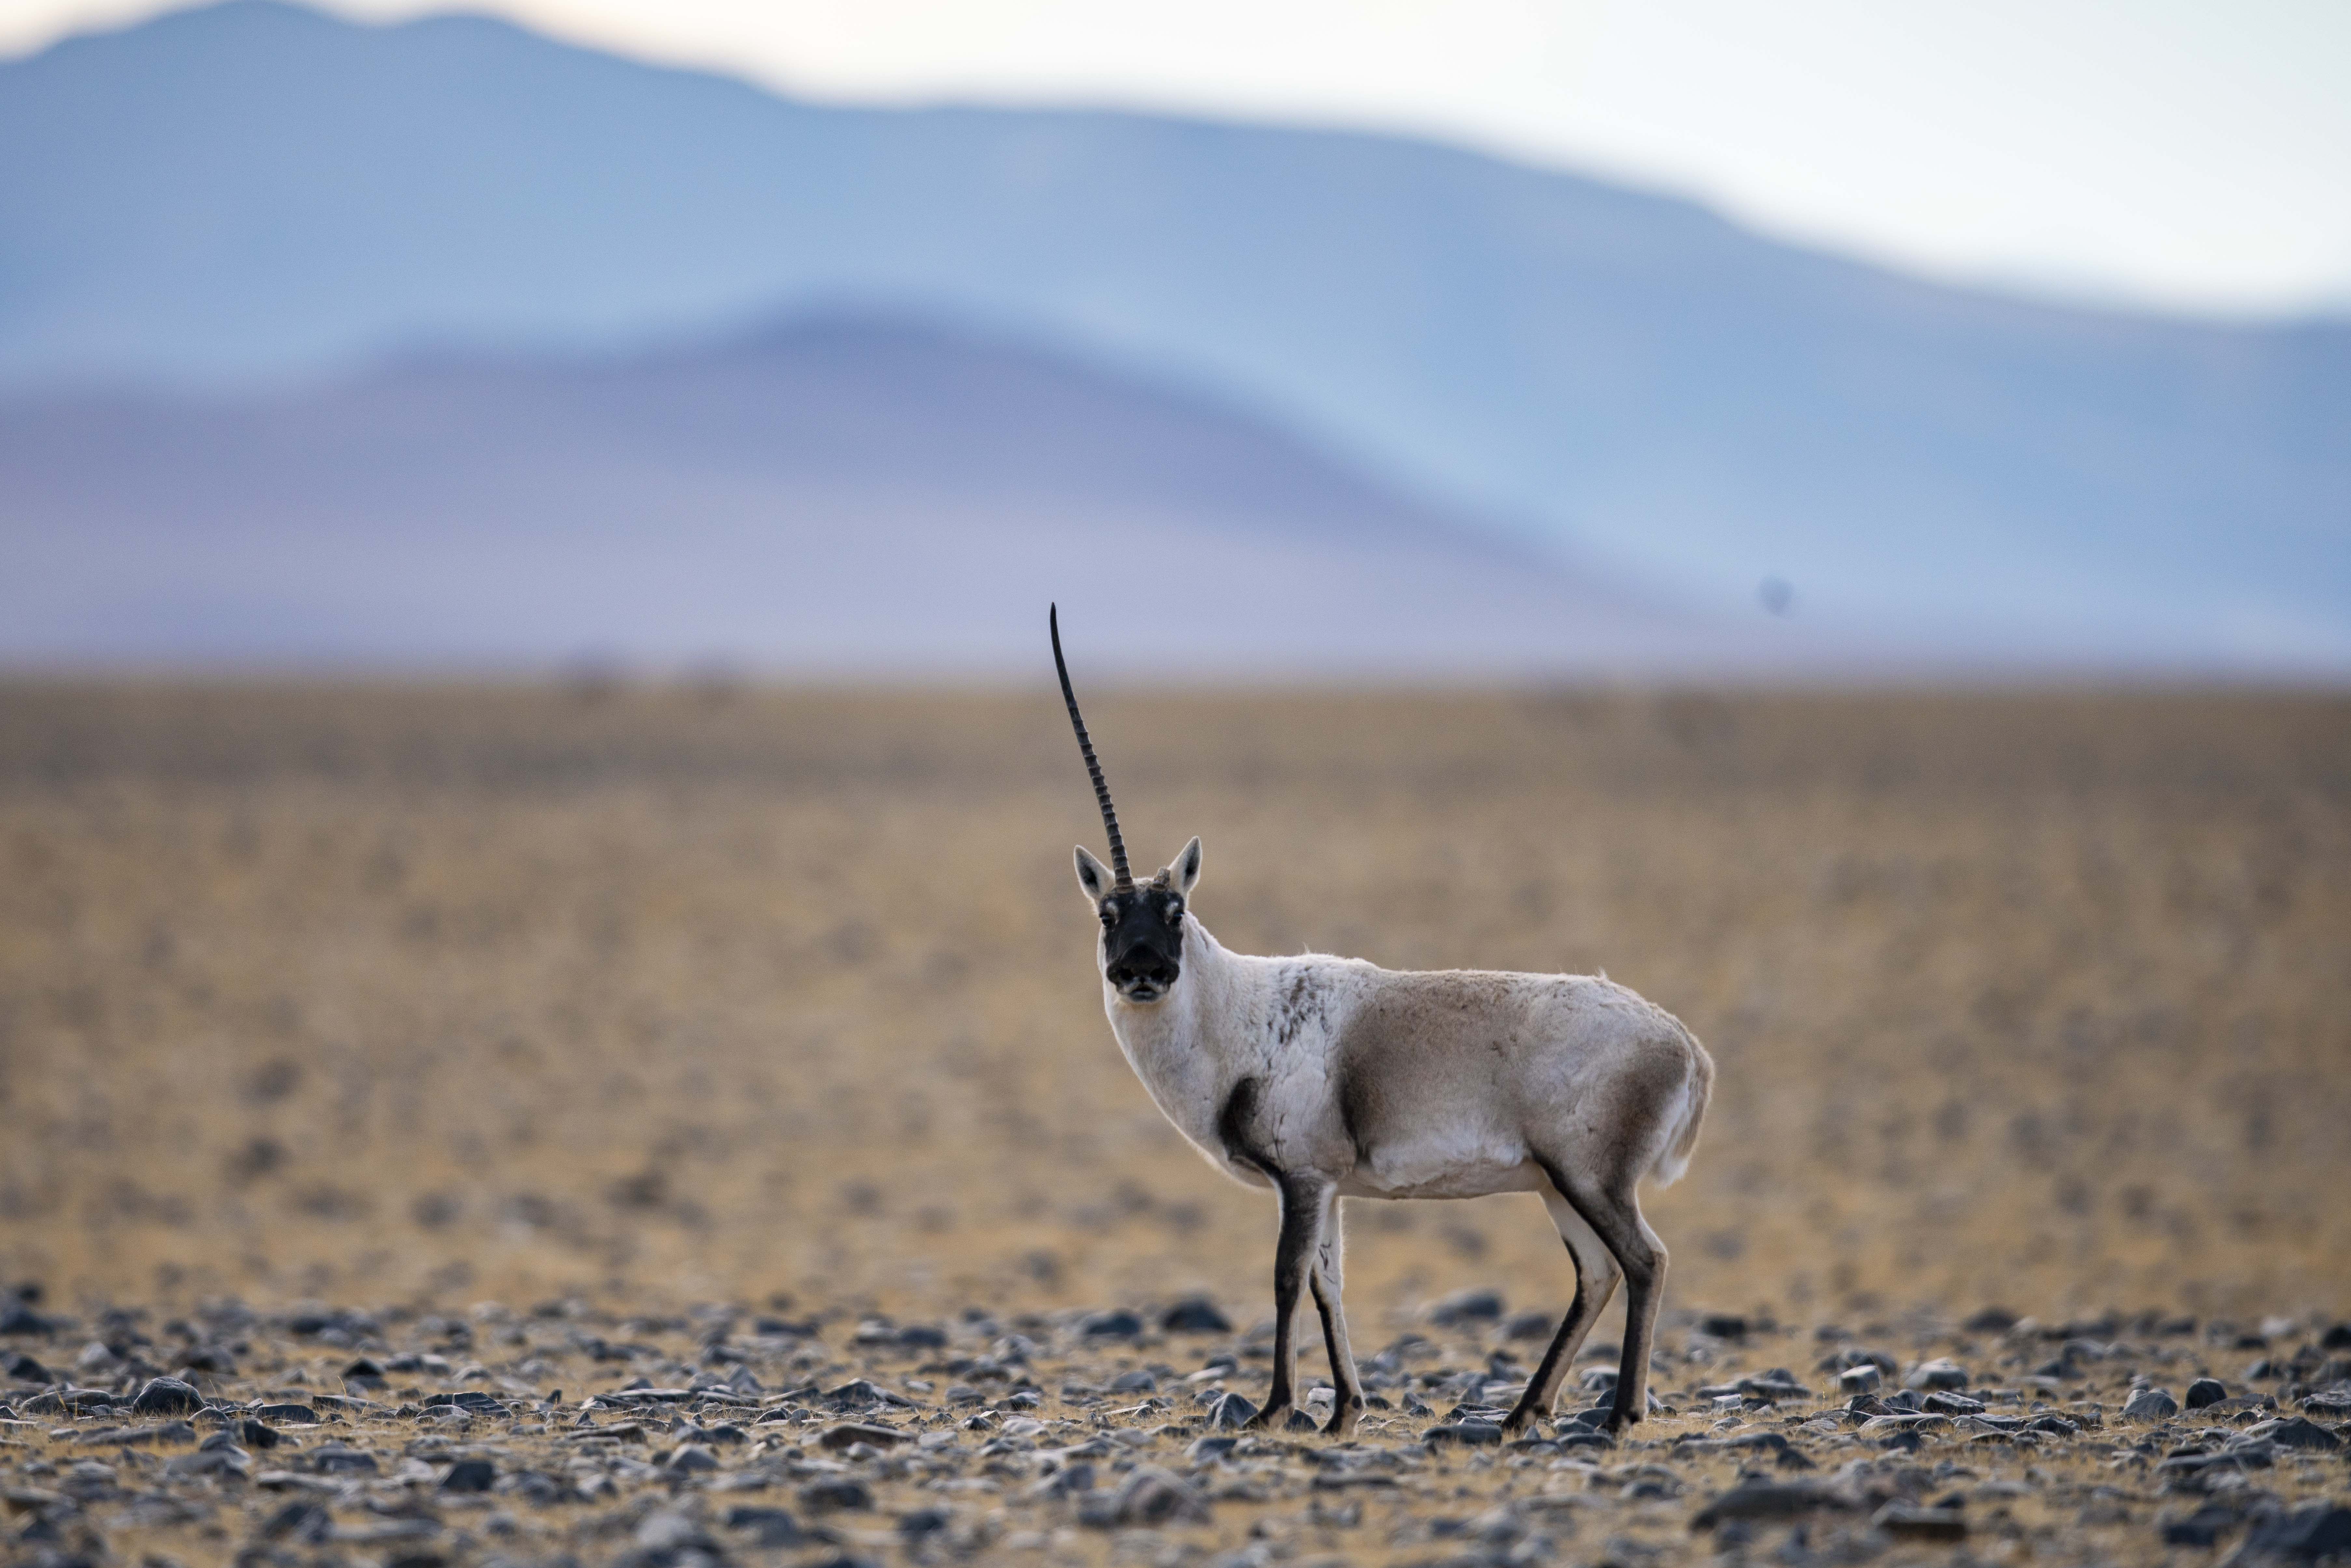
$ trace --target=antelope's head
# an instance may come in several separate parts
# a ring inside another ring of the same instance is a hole
[[[1057,607],[1049,613],[1049,624],[1061,690],[1104,822],[1113,861],[1107,867],[1082,845],[1075,850],[1076,874],[1081,887],[1102,925],[1097,961],[1105,980],[1127,1002],[1144,1006],[1164,1000],[1181,976],[1186,910],[1202,867],[1200,839],[1194,837],[1173,862],[1140,886],[1133,879],[1107,786],[1079,711],[1059,640]]]
[[[1199,838],[1194,837],[1173,862],[1144,884],[1118,883],[1113,873],[1081,845],[1076,851],[1077,877],[1082,892],[1095,909],[1102,928],[1097,958],[1105,980],[1131,1003],[1145,1005],[1160,1001],[1172,990],[1181,974],[1186,911],[1191,889],[1197,883],[1202,854]]]

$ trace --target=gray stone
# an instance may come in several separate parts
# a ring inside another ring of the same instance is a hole
[[[801,1506],[812,1511],[870,1511],[874,1506],[872,1494],[866,1483],[853,1478],[841,1477],[818,1479],[801,1487],[797,1495]]]
[[[1113,1500],[1110,1511],[1113,1525],[1130,1528],[1156,1528],[1177,1523],[1206,1523],[1212,1518],[1207,1500],[1182,1479],[1158,1467],[1141,1467],[1132,1473]]]
[[[57,1325],[19,1300],[0,1307],[0,1335],[46,1337],[57,1331]]]
[[[1512,1316],[1504,1329],[1505,1337],[1512,1340],[1526,1341],[1548,1340],[1558,1327],[1558,1320],[1552,1314],[1538,1310],[1522,1311]]]
[[[301,1500],[287,1503],[277,1511],[262,1524],[260,1533],[264,1539],[273,1541],[287,1540],[313,1544],[324,1542],[332,1528],[332,1520],[327,1510],[315,1501]]]
[[[309,1458],[309,1468],[319,1474],[377,1474],[380,1467],[371,1453],[340,1445],[329,1445],[313,1451]]]
[[[1501,1292],[1490,1287],[1475,1287],[1452,1293],[1437,1301],[1430,1310],[1430,1320],[1440,1326],[1452,1327],[1476,1323],[1479,1324],[1499,1322],[1504,1315],[1506,1303]]]
[[[902,1430],[869,1423],[841,1423],[826,1429],[818,1439],[819,1446],[829,1450],[841,1450],[859,1443],[884,1448],[911,1441],[913,1435]]]
[[[2226,1386],[2217,1379],[2202,1377],[2192,1382],[2185,1392],[2185,1406],[2189,1409],[2199,1409],[2217,1403],[2228,1397]]]
[[[2126,1419],[2155,1420],[2167,1419],[2179,1414],[2179,1406],[2169,1392],[2159,1387],[2148,1386],[2135,1390],[2125,1403],[2122,1414]]]
[[[1738,1381],[1737,1389],[1741,1395],[1778,1401],[1812,1397],[1812,1391],[1796,1380],[1787,1368],[1773,1368],[1759,1376],[1742,1378]]]
[[[1143,1335],[1145,1326],[1142,1318],[1132,1311],[1121,1308],[1093,1313],[1081,1322],[1079,1332],[1087,1339],[1113,1338],[1131,1339]]]
[[[1966,1370],[1948,1358],[1937,1358],[1921,1363],[1913,1368],[1904,1380],[1906,1387],[1915,1390],[1959,1390],[1967,1387],[1970,1380]]]
[[[1844,1370],[1838,1377],[1840,1390],[1848,1395],[1865,1395],[1873,1392],[1882,1385],[1883,1375],[1876,1364],[1865,1362]]]
[[[730,1510],[724,1520],[727,1529],[751,1531],[755,1545],[767,1549],[797,1547],[809,1543],[813,1538],[787,1510],[766,1506],[739,1506]]]
[[[1899,1502],[1888,1502],[1871,1519],[1873,1526],[1898,1539],[1953,1542],[1964,1540],[1968,1533],[1967,1522],[1958,1509],[1916,1507]]]
[[[2331,1452],[2343,1448],[2344,1439],[2307,1418],[2296,1416],[2274,1421],[2261,1423],[2246,1429],[2243,1437],[2247,1439],[2266,1440],[2282,1448],[2306,1451]]]
[[[483,1390],[465,1389],[424,1396],[422,1404],[427,1408],[451,1406],[464,1409],[471,1413],[495,1415],[507,1413],[507,1406],[496,1396]]]
[[[1464,1446],[1499,1446],[1503,1438],[1499,1424],[1480,1420],[1462,1420],[1433,1426],[1422,1434],[1422,1442],[1432,1447],[1458,1444]]]
[[[496,1464],[486,1458],[474,1458],[457,1460],[441,1481],[441,1490],[455,1494],[476,1494],[489,1492],[496,1480]]]
[[[1729,1520],[1771,1521],[1798,1518],[1818,1511],[1853,1511],[1857,1506],[1852,1499],[1828,1487],[1810,1482],[1780,1483],[1745,1483],[1714,1499],[1693,1517],[1690,1528],[1704,1531]]]
[[[655,1510],[639,1521],[634,1532],[635,1544],[648,1552],[665,1554],[680,1553],[691,1550],[716,1550],[717,1543],[706,1535],[698,1522],[688,1514],[672,1510]]]
[[[201,1394],[191,1385],[175,1378],[159,1376],[149,1381],[131,1402],[131,1411],[137,1416],[174,1416],[191,1414],[203,1408],[204,1402]]]
[[[1212,1429],[1237,1429],[1244,1427],[1258,1414],[1258,1406],[1238,1393],[1227,1393],[1217,1400],[1210,1411],[1208,1424]]]
[[[2158,1523],[2158,1532],[2163,1544],[2204,1548],[2214,1546],[2222,1534],[2236,1528],[2241,1521],[2235,1513],[2224,1508],[2207,1506],[2188,1516],[2163,1521]]]
[[[1230,1333],[1233,1325],[1211,1300],[1202,1296],[1193,1296],[1182,1299],[1172,1304],[1161,1313],[1160,1327],[1164,1333]]]
[[[2351,1507],[2320,1503],[2256,1521],[2231,1563],[2309,1562],[2351,1554]]]
[[[862,1378],[841,1385],[824,1395],[824,1402],[834,1410],[865,1408],[879,1405],[908,1408],[914,1407],[913,1401]]]
[[[251,1475],[251,1458],[237,1447],[230,1446],[200,1449],[194,1453],[177,1456],[165,1463],[164,1473],[177,1477],[209,1476],[216,1477],[228,1476],[242,1478]]]

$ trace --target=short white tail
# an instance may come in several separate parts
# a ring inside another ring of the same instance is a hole
[[[1685,1174],[1698,1145],[1703,1117],[1710,1099],[1714,1071],[1711,1058],[1700,1050],[1692,1052],[1689,1073],[1684,1083],[1681,1100],[1649,1172],[1659,1187],[1673,1186]]]

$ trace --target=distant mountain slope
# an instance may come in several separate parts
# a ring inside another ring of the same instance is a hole
[[[1730,604],[1769,573],[1793,580],[1805,615],[1889,626],[1944,647],[2100,660],[2351,669],[2351,328],[2201,325],[2033,307],[1936,287],[1765,242],[1689,205],[1411,141],[1091,113],[817,109],[737,83],[601,57],[478,18],[367,28],[259,0],[235,0],[0,67],[0,380],[309,372],[346,357],[415,341],[611,344],[841,299],[921,310],[1074,344],[1261,408],[1378,472]]]
[[[339,386],[256,396],[68,396],[0,402],[1,660],[40,663],[348,661],[382,665],[543,666],[580,656],[873,673],[1036,670],[1044,602],[1058,595],[1100,670],[1448,673],[1725,668],[1757,658],[1821,662],[1826,653],[1753,631],[1739,637],[1583,577],[1369,484],[1283,435],[1229,410],[1016,347],[904,322],[832,319],[664,354],[579,361],[454,360],[413,363]]]

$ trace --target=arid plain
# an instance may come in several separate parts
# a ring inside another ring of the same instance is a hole
[[[414,1323],[635,1323],[644,1356],[480,1367],[472,1382],[522,1409],[691,1364],[709,1322],[785,1323],[753,1380],[772,1396],[801,1371],[905,1389],[880,1325],[1025,1324],[1038,1362],[1094,1343],[1165,1364],[1179,1395],[1204,1352],[1155,1326],[1168,1303],[1205,1295],[1233,1320],[1236,1351],[1270,1311],[1270,1203],[1216,1175],[1163,1124],[1109,1037],[1069,849],[1102,836],[1067,725],[1050,692],[802,691],[585,681],[530,689],[18,685],[0,689],[0,1273],[57,1332],[0,1344],[59,1370],[110,1322],[143,1324],[148,1371],[176,1371],[167,1322],[247,1323],[238,1399],[291,1384],[412,1405],[434,1387],[429,1362],[346,1391],[352,1353],[401,1353]],[[1672,1254],[1658,1442],[1687,1432],[1703,1366],[1789,1366],[1825,1401],[1839,1392],[1815,1345],[1883,1342],[1905,1372],[1926,1350],[2037,1364],[2037,1325],[2104,1324],[2104,1343],[2168,1343],[2174,1395],[2205,1358],[2237,1398],[2257,1340],[2283,1358],[2351,1313],[2351,702],[2250,694],[1180,693],[1101,690],[1087,704],[1138,863],[1206,839],[1198,914],[1229,947],[1354,954],[1390,966],[1604,971],[1682,1017],[1715,1054],[1719,1086],[1690,1176],[1646,1202]],[[1515,1348],[1509,1318],[1566,1305],[1573,1274],[1536,1201],[1520,1196],[1454,1204],[1350,1205],[1349,1308],[1364,1354],[1419,1333],[1457,1359]],[[978,1490],[936,1528],[803,1541],[802,1552],[1000,1552],[1441,1559],[1409,1497],[1365,1524],[1316,1524],[1274,1488],[1127,1532],[987,1520]],[[1668,1529],[1553,1532],[1562,1561],[1696,1552],[1697,1479]],[[667,1562],[758,1547],[656,1525],[643,1500],[609,1549]],[[228,1518],[134,1528],[182,1560],[227,1559],[248,1531]],[[2157,1555],[2158,1488],[2142,1473],[2116,1519],[2111,1560]],[[1185,1395],[1152,1411],[1172,1474],[1207,1419]],[[389,1560],[383,1538],[297,1525],[271,1541]],[[1431,1303],[1473,1286],[1500,1291],[1504,1315],[1432,1326]],[[2289,1500],[2350,1491],[2338,1453],[2314,1479],[2263,1480]],[[1140,1340],[1088,1338],[1080,1314],[1126,1307],[1145,1323]],[[597,1554],[535,1525],[478,1550]],[[961,1431],[942,1395],[880,1416]],[[322,1344],[284,1325],[340,1310],[362,1322]],[[69,1444],[18,1411],[9,1456]],[[694,1496],[704,1482],[666,1471],[646,1498]],[[1855,1527],[1854,1551],[1930,1550]],[[1231,1390],[1261,1396],[1264,1363],[1241,1359]],[[2073,1502],[2040,1548],[2069,1561]],[[1746,1338],[1706,1335],[1705,1316],[1743,1318]]]

